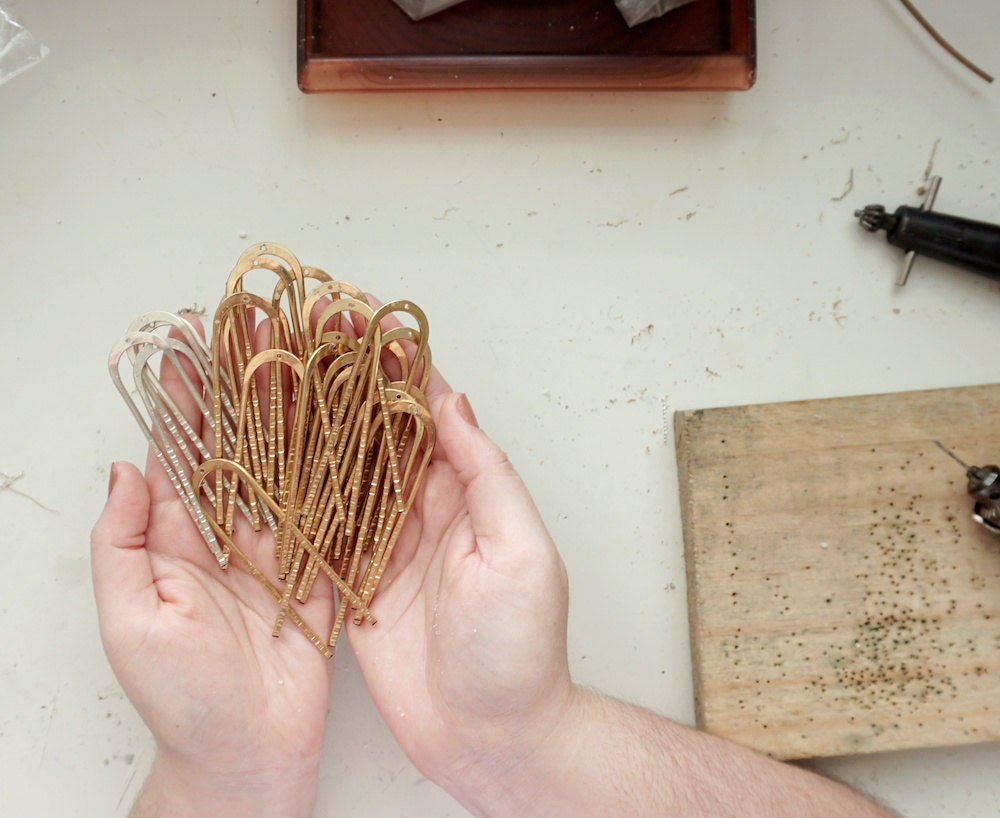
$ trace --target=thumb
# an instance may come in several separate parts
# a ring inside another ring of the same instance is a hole
[[[465,394],[453,393],[443,402],[437,424],[438,439],[466,492],[466,502],[478,547],[486,559],[524,553],[520,547],[538,544],[555,551],[543,521],[525,485],[502,449],[479,428]]]
[[[92,575],[99,616],[103,632],[116,623],[134,621],[140,608],[154,603],[157,598],[149,556],[145,546],[150,507],[150,497],[144,477],[134,465],[125,462],[112,464],[107,502],[92,531],[91,538]]]

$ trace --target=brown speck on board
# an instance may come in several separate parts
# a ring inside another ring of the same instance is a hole
[[[1000,738],[1000,710],[995,703],[1000,667],[1000,540],[972,521],[963,472],[931,442],[938,438],[969,462],[1000,462],[1000,384],[976,387],[679,412],[674,414],[684,532],[697,724],[700,728],[780,758],[790,759],[981,742]]]

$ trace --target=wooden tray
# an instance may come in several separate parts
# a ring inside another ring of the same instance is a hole
[[[298,82],[302,91],[523,88],[744,90],[755,82],[755,0],[698,0],[630,29],[610,0],[470,0],[415,23],[391,0],[299,0]]]
[[[936,438],[973,466],[1000,462],[1000,385],[683,412],[675,415],[687,571],[697,725],[708,731],[784,759],[979,742],[1000,738],[1000,539],[972,521],[964,471],[931,441]]]

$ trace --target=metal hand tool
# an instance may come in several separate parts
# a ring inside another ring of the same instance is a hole
[[[933,176],[921,207],[900,206],[892,215],[880,204],[869,205],[854,213],[864,228],[872,232],[886,230],[888,243],[906,251],[902,268],[896,282],[900,286],[905,285],[916,255],[921,254],[995,279],[1000,281],[1000,226],[935,212],[932,210],[941,180],[940,176]]]
[[[969,466],[938,441],[934,440],[935,444],[965,469],[968,480],[967,492],[973,499],[973,512],[972,516],[975,521],[995,534],[1000,535],[1000,469],[997,465],[977,466]]]

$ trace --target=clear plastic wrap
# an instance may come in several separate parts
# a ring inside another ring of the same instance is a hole
[[[463,0],[395,0],[396,4],[401,8],[414,20],[419,20],[465,1]]]
[[[48,48],[19,23],[8,10],[0,5],[0,86],[40,62],[48,53]]]
[[[615,0],[615,4],[630,27],[660,16],[673,9],[694,0]],[[395,0],[396,4],[402,8],[412,19],[419,20],[465,1],[463,0]]]
[[[615,0],[615,4],[629,26],[633,26],[660,16],[673,9],[694,1],[692,0]]]

